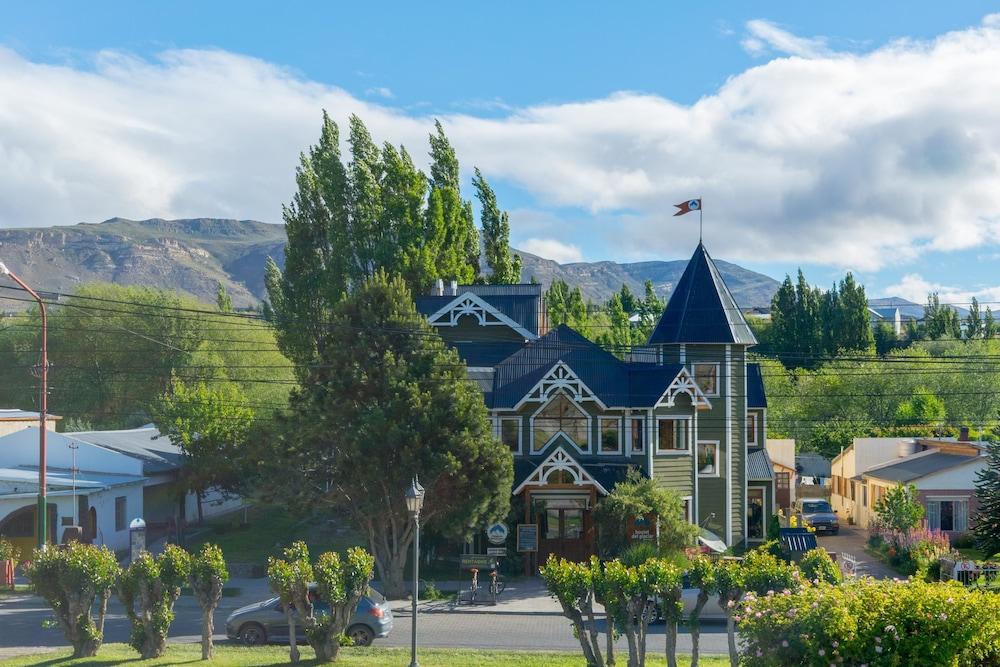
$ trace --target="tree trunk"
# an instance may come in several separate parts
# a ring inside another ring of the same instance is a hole
[[[691,667],[698,667],[700,654],[700,616],[704,607],[708,600],[708,596],[699,591],[698,597],[689,619],[689,626],[691,635],[692,649]]]
[[[209,608],[203,609],[202,636],[201,646],[202,648],[202,660],[210,660],[213,652],[213,643],[212,638],[214,627],[213,609]]]
[[[727,613],[726,618],[728,641],[728,647],[731,667],[738,667],[739,661],[739,657],[736,644],[735,622],[731,613]]]
[[[667,667],[677,667],[676,649],[677,635],[677,624],[676,620],[668,620],[666,624],[665,631],[666,638],[665,645]]]
[[[585,610],[587,615],[587,623],[590,640],[596,663],[599,667],[605,665],[601,654],[599,633],[596,627],[593,609],[593,600],[591,599],[587,602]]]
[[[297,645],[296,628],[294,613],[287,610],[293,606],[290,604],[286,606],[286,617],[289,629],[290,652],[289,657],[291,663],[299,663],[300,655]]]
[[[316,643],[313,647],[316,654],[316,661],[319,663],[328,663],[335,662],[339,651],[339,638],[336,636],[329,636],[326,640]]]
[[[101,594],[98,615],[97,628],[97,632],[100,639],[98,646],[103,642],[103,636],[105,621],[107,613],[108,602],[111,595],[111,589],[108,589]]]
[[[625,607],[626,610],[624,624],[624,629],[628,646],[629,654],[628,667],[642,667],[639,661],[639,654],[637,642],[636,631],[632,615],[631,604]]]
[[[603,667],[597,661],[591,644],[588,638],[587,631],[584,625],[582,614],[576,610],[563,604],[564,615],[570,619],[575,630],[583,652],[587,667]]]
[[[405,580],[405,558],[401,561],[393,557],[385,567],[381,568],[381,578],[384,589],[385,597],[389,599],[401,599],[406,597],[407,591]]]
[[[609,611],[605,604],[607,625],[605,660],[606,667],[615,667],[614,639],[615,627],[615,621],[613,612]]]

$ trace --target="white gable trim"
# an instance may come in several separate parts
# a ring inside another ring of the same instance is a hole
[[[520,494],[526,486],[545,486],[549,477],[553,472],[560,471],[568,472],[573,478],[573,483],[578,486],[592,486],[603,495],[607,495],[608,491],[575,460],[561,445],[555,449],[518,487],[513,490],[512,495]]]
[[[685,393],[690,396],[695,407],[711,409],[711,404],[706,396],[694,380],[693,376],[686,368],[682,368],[657,402],[655,407],[673,407],[677,394]]]
[[[545,375],[517,404],[514,409],[519,409],[527,402],[547,403],[557,391],[564,391],[573,402],[578,403],[585,401],[594,401],[604,410],[609,409],[597,396],[575,373],[564,361],[558,361]]]
[[[457,326],[461,317],[471,315],[477,318],[480,326],[504,326],[508,327],[530,340],[535,340],[537,336],[481,298],[473,293],[467,292],[460,295],[435,313],[428,317],[428,322],[433,326]]]

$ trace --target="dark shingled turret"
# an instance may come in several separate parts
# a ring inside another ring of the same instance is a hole
[[[708,343],[719,344],[754,345],[758,342],[703,244],[699,243],[683,274],[672,293],[666,308],[649,340],[650,345]]]

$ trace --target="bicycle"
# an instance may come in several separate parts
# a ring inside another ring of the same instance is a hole
[[[496,605],[499,597],[505,589],[505,583],[499,577],[497,570],[493,569],[490,574],[491,578],[489,589],[491,597],[491,604]]]

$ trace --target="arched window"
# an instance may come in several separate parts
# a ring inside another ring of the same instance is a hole
[[[532,448],[533,452],[541,451],[551,440],[556,434],[561,432],[580,449],[587,449],[589,442],[589,423],[587,415],[563,394],[559,393],[555,396],[543,409],[534,416],[533,427],[533,439]]]

